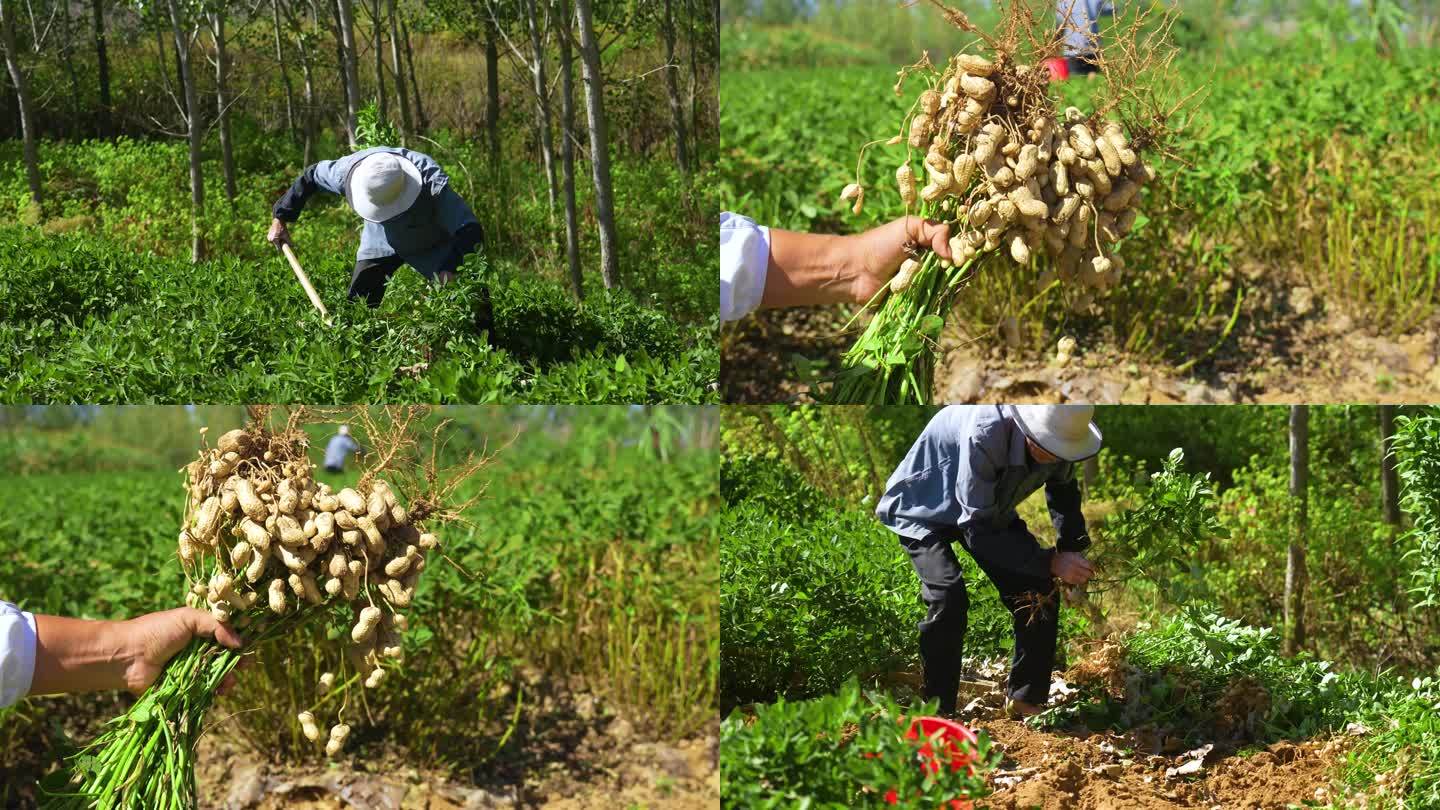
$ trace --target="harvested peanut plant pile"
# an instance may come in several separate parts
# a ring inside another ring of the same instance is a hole
[[[1071,307],[1083,311],[1122,278],[1125,264],[1115,250],[1137,221],[1141,190],[1157,178],[1141,154],[1158,143],[1167,113],[1151,110],[1148,122],[1126,124],[1106,116],[1109,111],[1136,117],[1133,94],[1122,90],[1088,114],[1072,106],[1057,112],[1043,59],[1058,53],[1057,42],[1029,42],[1030,62],[1022,61],[1020,31],[1034,21],[1022,7],[1007,9],[1008,33],[993,38],[977,31],[960,12],[940,7],[955,26],[976,33],[987,55],[959,53],[938,69],[927,59],[901,70],[895,93],[900,94],[907,79],[919,77],[926,85],[888,145],[907,143],[906,155],[894,175],[906,213],[950,224],[952,261],[916,248],[878,298],[888,295],[845,360],[831,398],[841,403],[929,402],[933,382],[934,346],[955,296],[974,272],[1038,265],[1041,291],[1057,286],[1073,292]],[[859,176],[841,194],[860,213],[866,193]],[[1124,82],[1136,74],[1133,58],[1117,61],[1108,82]]]
[[[401,637],[418,580],[440,544],[426,523],[441,523],[458,516],[421,494],[405,505],[373,466],[354,487],[335,492],[314,480],[306,435],[298,429],[305,412],[297,409],[284,429],[272,433],[258,417],[248,429],[229,431],[186,468],[187,508],[176,551],[189,581],[185,602],[239,629],[247,641],[243,650],[229,650],[207,640],[195,640],[170,662],[161,677],[125,715],[110,722],[103,733],[76,757],[72,782],[76,791],[57,797],[56,806],[119,808],[193,808],[196,804],[193,753],[217,687],[242,657],[266,641],[292,636],[308,626],[336,627],[346,650],[339,671],[321,674],[315,709],[329,706],[326,731],[313,710],[296,717],[305,736],[332,757],[342,752],[351,729],[349,689],[359,681],[368,689],[379,688],[387,677],[386,663],[402,659]],[[396,456],[382,453],[382,466]]]

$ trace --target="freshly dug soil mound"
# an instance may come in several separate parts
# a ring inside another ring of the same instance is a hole
[[[995,775],[999,786],[1018,776],[1019,781],[1002,788],[982,804],[1000,810],[1039,808],[1046,810],[1168,810],[1172,808],[1247,808],[1283,810],[1287,806],[1331,798],[1329,770],[1343,754],[1346,739],[1279,742],[1248,756],[1208,756],[1198,774],[1167,776],[1167,772],[1195,758],[1182,751],[1175,754],[1153,754],[1144,746],[1158,743],[1163,751],[1166,738],[1156,734],[1072,736],[1034,730],[1020,722],[998,719],[979,723],[1005,753],[1005,760]]]

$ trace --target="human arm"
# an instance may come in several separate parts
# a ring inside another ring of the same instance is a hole
[[[859,234],[845,236],[803,233],[770,229],[768,269],[760,307],[771,308],[839,303],[865,304],[891,280],[913,247],[931,249],[943,259],[953,259],[949,244],[949,225],[908,215]]]
[[[353,156],[339,161],[321,161],[307,167],[275,204],[272,210],[272,222],[267,235],[267,241],[276,246],[291,243],[287,224],[297,221],[308,199],[321,191],[343,196],[343,184],[348,168],[354,161]]]
[[[805,233],[766,228],[745,217],[724,211],[721,218],[721,320],[734,321],[757,309],[829,304],[845,302],[861,304],[868,302],[893,276],[907,256],[907,246],[911,243],[932,249],[943,258],[951,259],[948,225],[906,216],[861,234],[848,236]]]
[[[977,556],[998,567],[1040,578],[1051,577],[1054,551],[1041,546],[1020,520],[1011,520],[1000,523],[997,489],[1006,457],[1002,427],[998,422],[977,425],[958,441],[956,488],[955,496],[961,508],[960,528],[967,532],[967,547]]]
[[[1047,505],[1057,534],[1057,540],[1052,567],[1054,575],[1071,585],[1084,585],[1094,574],[1093,566],[1083,553],[1091,544],[1081,506],[1081,493],[1075,464],[1063,464],[1046,484]]]
[[[35,646],[33,674],[29,694],[72,693],[124,688],[139,695],[161,675],[167,662],[195,637],[213,638],[222,645],[234,649],[243,646],[240,637],[227,626],[219,623],[208,613],[191,608],[175,608],[121,621],[86,620],[46,615],[35,615]]]
[[[1074,464],[1062,464],[1060,469],[1045,485],[1047,505],[1057,536],[1056,548],[1061,551],[1084,552],[1091,544],[1081,506],[1081,492]]]
[[[442,274],[454,274],[466,255],[483,242],[483,231],[471,209],[452,189],[446,186],[435,199],[436,214],[441,224],[452,236],[450,250],[440,264],[437,273]]]

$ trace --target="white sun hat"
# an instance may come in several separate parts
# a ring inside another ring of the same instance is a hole
[[[412,162],[392,153],[378,152],[361,159],[351,171],[347,180],[346,196],[354,211],[365,220],[378,223],[388,220],[408,210],[415,202],[421,192],[422,180],[419,170]]]
[[[1094,405],[1014,405],[1009,407],[1013,417],[1027,437],[1048,452],[1063,460],[1074,462],[1081,461],[1098,454],[1102,443],[1102,434],[1092,422]]]

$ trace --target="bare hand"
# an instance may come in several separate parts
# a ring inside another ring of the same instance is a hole
[[[242,640],[229,626],[219,623],[207,612],[185,607],[148,614],[118,624],[123,637],[122,648],[128,655],[124,673],[125,688],[139,695],[158,678],[168,661],[196,637],[212,638],[225,647],[238,650],[242,645]]]
[[[1092,565],[1080,552],[1057,552],[1052,556],[1051,569],[1051,574],[1070,585],[1083,586],[1092,578],[1095,572]]]
[[[266,236],[268,242],[278,248],[283,244],[293,244],[288,229],[287,224],[282,220],[275,218],[272,222]]]
[[[950,225],[907,215],[859,235],[848,238],[852,241],[854,275],[852,283],[852,298],[855,303],[867,303],[895,274],[908,256],[907,245],[932,250],[944,259],[953,260],[949,244]]]

